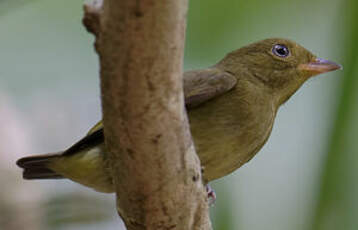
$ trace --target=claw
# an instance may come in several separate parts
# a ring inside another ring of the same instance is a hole
[[[215,204],[216,198],[216,194],[214,190],[213,190],[209,184],[208,185],[207,183],[206,188],[207,193],[209,206],[213,206]]]

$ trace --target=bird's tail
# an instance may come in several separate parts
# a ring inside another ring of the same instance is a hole
[[[59,174],[48,168],[49,163],[55,158],[59,157],[62,153],[63,152],[58,152],[60,153],[55,153],[40,155],[26,157],[19,159],[16,163],[18,166],[24,169],[23,174],[23,178],[31,180],[32,179],[61,179],[64,177]]]

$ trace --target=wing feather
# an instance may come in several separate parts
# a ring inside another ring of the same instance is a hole
[[[193,71],[189,71],[184,74],[184,86],[185,104],[187,109],[194,108],[206,102],[227,92],[233,88],[237,84],[237,80],[232,74],[223,71],[216,68],[209,68],[209,69]]]

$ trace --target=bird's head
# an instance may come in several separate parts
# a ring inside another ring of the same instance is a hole
[[[342,67],[339,64],[320,58],[314,55],[309,51],[295,42],[285,39],[278,39],[274,38],[260,41],[241,48],[228,54],[222,61],[218,63],[218,66],[235,75],[249,78],[256,84],[260,84],[277,98],[279,104],[283,103],[308,79],[313,76],[323,73],[339,69]]]

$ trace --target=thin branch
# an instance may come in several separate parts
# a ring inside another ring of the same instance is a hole
[[[102,10],[102,0],[96,0],[98,1],[94,1],[92,4],[86,3],[88,4],[84,4],[84,12],[83,23],[89,32],[95,35],[95,36],[99,36],[100,32],[100,17]]]
[[[83,25],[86,27],[87,31],[95,35],[96,39],[94,44],[96,51],[98,48],[98,42],[100,34],[101,25],[100,24],[100,20],[102,12],[102,10],[103,0],[96,0],[91,3],[85,3],[84,6],[84,16],[82,20]]]

